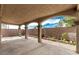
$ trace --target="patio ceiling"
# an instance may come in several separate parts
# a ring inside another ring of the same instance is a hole
[[[37,4],[38,5],[34,4],[5,4],[0,6],[3,6],[1,7],[3,8],[0,7],[0,12],[1,10],[0,14],[2,14],[0,16],[2,17],[1,21],[5,23],[14,24],[23,24],[23,23],[35,20],[37,18],[39,18],[44,16],[51,15],[52,13],[52,15],[63,11],[67,11],[66,10],[75,8],[77,5],[71,4],[46,4],[48,5],[42,4],[44,5],[40,4],[41,5]]]

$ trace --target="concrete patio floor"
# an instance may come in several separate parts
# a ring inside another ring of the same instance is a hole
[[[2,40],[2,44],[0,46],[0,55],[75,55],[78,53],[75,53],[75,49],[76,47],[72,45],[60,43],[58,42],[54,42],[46,40],[43,40],[42,38],[42,43],[38,43],[37,40],[37,38],[29,37],[29,39],[24,39],[24,37],[20,37],[16,36],[18,37],[6,37],[8,38],[4,37]]]

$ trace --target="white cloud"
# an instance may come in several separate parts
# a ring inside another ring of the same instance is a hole
[[[45,21],[41,24],[43,25],[47,23],[53,24],[56,23],[57,23],[61,20],[59,19],[49,19]]]
[[[9,29],[18,29],[18,26],[14,25],[8,25],[9,27]]]
[[[37,23],[30,23],[28,26],[28,27],[37,26],[39,24]]]

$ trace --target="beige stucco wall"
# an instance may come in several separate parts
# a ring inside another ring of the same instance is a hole
[[[50,28],[42,29],[42,31],[43,29],[42,34],[44,34],[45,37],[54,37],[58,39],[60,39],[60,38],[62,34],[62,33],[66,32],[71,33],[76,33],[76,28],[75,27],[71,27],[69,28]],[[29,36],[37,36],[38,32],[37,34],[37,29],[29,29],[28,32],[29,32]]]
[[[2,29],[1,31],[1,35],[4,37],[14,36],[18,36],[18,30],[16,29]],[[25,33],[24,30],[21,30],[22,35]]]
[[[42,29],[42,35],[43,33],[45,37],[55,37],[56,39],[60,39],[60,38],[62,34],[62,33],[66,32],[71,33],[76,33],[76,27],[73,27],[69,28],[50,28]],[[13,36],[17,36],[18,34],[18,30],[16,29],[3,29],[2,28],[1,33],[3,37],[6,36],[4,37]],[[28,29],[28,36],[33,36],[37,37],[38,33],[38,30],[36,29]],[[25,30],[21,30],[21,34],[24,35],[25,34]]]

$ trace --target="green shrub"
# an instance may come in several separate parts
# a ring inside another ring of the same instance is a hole
[[[67,39],[68,41],[68,32],[67,34],[66,32],[62,34],[61,39],[62,40],[66,41]]]

